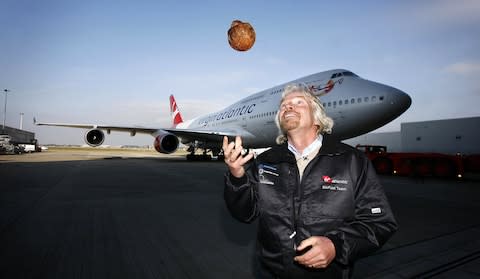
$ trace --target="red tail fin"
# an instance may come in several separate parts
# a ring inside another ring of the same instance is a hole
[[[177,104],[173,95],[170,95],[170,111],[173,121],[173,125],[174,127],[183,122],[183,120],[179,111],[178,108]]]

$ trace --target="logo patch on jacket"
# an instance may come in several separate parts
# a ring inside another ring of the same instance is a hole
[[[259,182],[265,184],[272,185],[276,184],[272,181],[273,176],[277,177],[280,175],[277,173],[277,169],[273,166],[262,164],[260,164],[258,168],[258,172]]]
[[[326,183],[331,184],[332,182],[332,178],[328,176],[322,176],[323,181]]]
[[[329,176],[325,175],[321,177],[323,178],[322,179],[326,184],[327,185],[322,185],[322,189],[324,190],[341,191],[345,191],[348,189],[345,187],[343,187],[337,184],[347,185],[349,181],[345,180],[337,179],[333,179]]]

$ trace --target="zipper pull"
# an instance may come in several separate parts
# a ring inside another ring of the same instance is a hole
[[[297,231],[292,231],[294,232],[290,235],[289,236],[289,237],[291,240],[294,236],[295,238],[296,232]]]
[[[293,239],[295,237],[296,233],[296,231],[292,231],[294,232],[290,235],[289,236],[290,239]],[[295,252],[297,247],[295,241],[295,239],[293,242],[293,248]]]

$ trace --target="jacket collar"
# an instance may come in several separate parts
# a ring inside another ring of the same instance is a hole
[[[322,145],[323,137],[322,135],[319,135],[311,144],[304,149],[302,153],[299,152],[293,145],[288,142],[287,143],[288,148],[296,157],[300,157],[305,156],[309,154],[315,150],[319,150]]]
[[[345,144],[340,142],[339,140],[330,136],[325,136],[324,134],[324,137],[322,147],[319,152],[320,155],[325,155],[330,156],[339,155],[348,151],[349,146]]]
[[[284,162],[296,163],[295,155],[288,150],[288,145],[285,141],[285,143],[278,145],[274,146],[269,150],[261,154],[258,159],[265,162],[273,162],[277,163]],[[342,143],[336,139],[329,136],[324,135],[322,145],[317,156],[335,156],[344,153],[348,150],[348,146]]]

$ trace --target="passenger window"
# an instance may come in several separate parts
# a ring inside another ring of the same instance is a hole
[[[385,100],[384,99],[384,96],[380,96],[379,99],[381,101]]]
[[[364,97],[364,102],[368,102],[369,101],[369,97]]]
[[[361,103],[362,99],[360,98],[358,98],[357,101],[357,103]]]
[[[373,96],[372,98],[372,102],[375,102],[376,100],[376,96]]]
[[[344,102],[345,104],[349,104],[347,103],[349,102],[347,98]]]
[[[354,104],[355,103],[355,99],[353,97],[351,100],[351,104]]]
[[[335,108],[336,104],[336,101],[333,101],[333,105]]]
[[[340,100],[339,103],[339,105],[342,105],[342,100]]]
[[[331,102],[328,102],[328,107],[332,106],[331,105]]]

